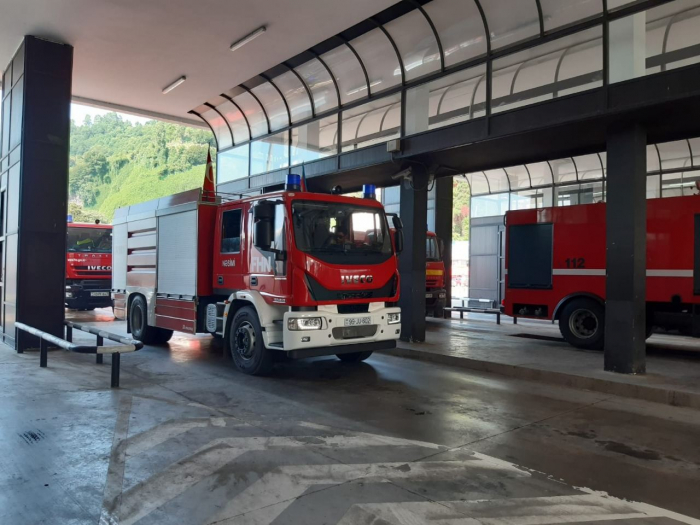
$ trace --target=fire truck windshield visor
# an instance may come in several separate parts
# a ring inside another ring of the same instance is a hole
[[[364,264],[376,264],[387,260],[393,252],[385,215],[382,209],[366,206],[345,203],[310,201],[296,201],[292,203],[293,226],[296,245],[298,249],[322,260],[333,263]]]
[[[79,252],[82,253],[111,253],[112,247],[112,231],[109,229],[99,228],[81,228],[69,227],[67,234],[67,251],[73,253]]]

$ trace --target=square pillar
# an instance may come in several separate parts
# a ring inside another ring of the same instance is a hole
[[[2,226],[1,254],[5,261],[2,267],[2,313],[0,320],[2,341],[16,348],[23,348],[36,343],[35,338],[23,332],[15,342],[15,320],[62,337],[64,319],[68,176],[70,129],[70,114],[73,47],[27,36],[3,74],[2,135],[0,142],[0,209],[7,210]]]
[[[438,238],[443,240],[444,246],[444,251],[442,255],[445,267],[445,285],[446,294],[445,306],[451,307],[451,286],[452,248],[453,206],[453,190],[455,182],[453,177],[444,177],[435,180],[435,232]]]
[[[399,257],[400,289],[400,304],[402,315],[402,325],[401,340],[423,342],[425,338],[426,246],[427,200],[428,175],[424,169],[413,166],[412,175],[413,179],[412,184],[405,180],[400,187],[400,214],[404,227],[404,250]]]
[[[633,374],[644,374],[646,369],[646,189],[646,132],[640,125],[626,124],[608,130],[607,151],[606,259],[607,263],[604,357],[606,371]]]

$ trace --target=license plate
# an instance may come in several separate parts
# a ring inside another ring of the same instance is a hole
[[[432,298],[432,293],[426,293],[425,296],[427,298]]]
[[[107,297],[109,296],[109,292],[92,292],[89,294],[93,297]]]
[[[353,326],[370,325],[371,323],[371,317],[360,317],[358,318],[346,318],[344,321],[344,325],[347,326]]]

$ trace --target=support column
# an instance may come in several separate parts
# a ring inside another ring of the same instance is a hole
[[[400,293],[400,304],[402,311],[402,328],[401,339],[407,341],[414,341],[421,342],[425,340],[425,330],[426,250],[427,192],[428,175],[426,171],[414,164],[412,174],[413,182],[404,181],[401,186],[400,195],[400,216],[404,225],[404,250],[399,259],[399,271],[401,280]]]
[[[6,217],[2,224],[2,255],[4,259],[2,275],[2,313],[0,321],[3,342],[21,350],[37,342],[23,331],[15,342],[14,323],[20,321],[62,338],[63,332],[65,289],[66,231],[72,66],[73,47],[27,36],[11,62],[5,69],[3,80],[2,136],[0,154],[0,210],[6,209]]]
[[[453,177],[445,177],[435,180],[435,232],[438,238],[443,240],[444,250],[442,255],[445,267],[445,280],[446,298],[445,303],[446,307],[451,307],[452,243],[453,209],[453,193],[454,181]]]
[[[606,226],[607,268],[605,321],[605,371],[642,375],[646,369],[646,174],[646,132],[640,125],[628,124],[608,129],[607,148],[607,187]]]

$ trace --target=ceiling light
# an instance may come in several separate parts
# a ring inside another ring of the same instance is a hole
[[[179,86],[186,81],[187,77],[183,75],[172,83],[163,89],[161,93],[166,94],[170,92]]]
[[[230,49],[231,51],[235,51],[251,41],[266,31],[266,26],[261,26],[261,27],[252,32],[241,39],[231,44]]]

